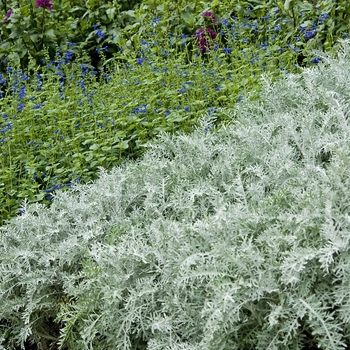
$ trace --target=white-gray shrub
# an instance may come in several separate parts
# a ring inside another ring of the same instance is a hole
[[[259,101],[242,101],[232,110],[220,110],[232,117],[232,124],[215,129],[200,128],[190,135],[159,135],[158,139],[148,144],[148,149],[141,160],[107,171],[102,169],[99,179],[91,185],[76,185],[72,192],[59,193],[52,206],[27,205],[24,214],[10,221],[1,231],[0,262],[0,314],[3,342],[8,346],[23,344],[27,338],[42,345],[57,338],[63,349],[131,349],[168,350],[301,349],[316,346],[326,350],[343,349],[350,345],[350,131],[349,127],[350,75],[350,44],[343,40],[336,59],[322,54],[324,64],[297,75],[289,75],[273,84],[267,82]]]

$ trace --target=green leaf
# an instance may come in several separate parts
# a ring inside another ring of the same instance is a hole
[[[294,0],[286,0],[284,4],[284,6],[285,10],[289,10],[290,6],[293,1]]]
[[[32,34],[29,36],[30,38],[33,42],[37,42],[40,36],[38,35],[40,34]]]
[[[186,22],[190,24],[193,24],[195,22],[195,18],[194,17],[191,13],[187,12],[185,12],[181,14],[181,18]]]
[[[108,8],[106,11],[107,15],[110,20],[113,20],[115,15],[116,9],[114,8]]]
[[[45,31],[45,36],[52,39],[55,39],[56,35],[55,37],[55,33],[53,29],[48,29],[50,30]]]

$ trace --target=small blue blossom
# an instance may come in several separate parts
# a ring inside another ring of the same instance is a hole
[[[160,22],[161,18],[155,18],[154,20],[153,18],[152,25],[153,27],[158,23]]]
[[[106,35],[101,29],[97,29],[99,30],[96,30],[95,34],[96,32],[96,34],[99,38],[103,38],[107,36]]]
[[[69,51],[68,50],[65,54],[65,59],[70,60],[73,58],[73,52]]]
[[[181,89],[178,90],[179,93],[182,93],[186,91],[187,89],[185,85],[183,83]]]
[[[138,58],[136,63],[139,65],[143,65],[141,64],[147,59],[143,58]]]
[[[326,21],[329,17],[329,14],[327,13],[323,13],[325,14],[321,14],[321,15],[318,19],[318,21],[322,23],[322,22]]]
[[[95,29],[100,25],[98,24],[94,24],[91,26]]]
[[[230,54],[232,51],[232,49],[230,48],[224,48],[222,49],[224,53]]]
[[[132,113],[134,114],[138,114],[139,113],[143,114],[147,113],[147,104],[143,104],[134,108],[133,109]]]
[[[26,85],[25,87],[24,85],[20,87],[19,94],[19,99],[23,99],[25,97],[26,93]]]
[[[2,75],[0,72],[0,84],[4,85],[5,83],[6,85],[6,80]]]
[[[19,209],[19,210],[17,214],[20,216],[24,214],[25,214],[25,210],[26,209],[23,208]]]
[[[22,111],[24,107],[24,103],[20,103],[18,106],[18,111],[21,112],[22,112]]]
[[[83,80],[78,80],[80,81],[76,84],[79,86],[80,86],[83,90],[86,86]]]
[[[227,19],[223,18],[221,21],[221,22],[227,29],[229,27],[229,23]]]
[[[258,48],[262,48],[266,50],[269,44],[267,43],[269,42],[264,42],[266,43],[261,43]]]
[[[316,34],[316,30],[308,29],[310,30],[305,31],[304,34],[305,39],[309,40],[315,37],[317,33]]]

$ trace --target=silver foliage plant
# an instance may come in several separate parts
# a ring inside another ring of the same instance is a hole
[[[350,142],[350,43],[342,41],[336,58],[319,53],[324,63],[299,75],[289,75],[273,84],[268,81],[259,101],[242,101],[232,110],[220,110],[232,117],[232,123],[215,129],[199,128],[191,135],[160,135],[156,141],[150,143],[143,158],[107,172],[102,169],[99,179],[93,184],[75,186],[72,192],[59,193],[51,208],[24,204],[24,214],[12,220],[1,229],[0,260],[0,335],[5,348],[34,342],[44,349],[54,343],[62,349],[131,349],[168,350],[301,349],[316,347],[326,350],[344,349],[350,346]]]

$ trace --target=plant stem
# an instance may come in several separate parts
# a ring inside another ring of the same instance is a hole
[[[42,36],[41,41],[40,50],[42,50],[44,42],[44,35],[45,19],[45,9],[43,6],[43,10],[42,25]]]

